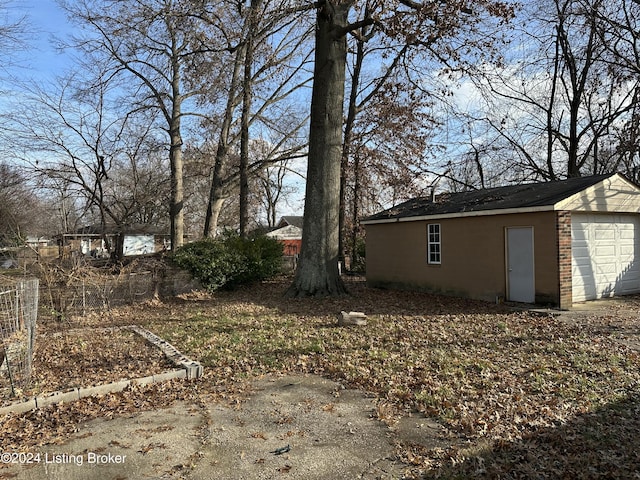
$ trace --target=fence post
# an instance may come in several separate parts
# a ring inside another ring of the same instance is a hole
[[[83,277],[82,282],[82,303],[83,307],[82,312],[83,312],[83,316],[86,316],[86,291],[85,280]]]

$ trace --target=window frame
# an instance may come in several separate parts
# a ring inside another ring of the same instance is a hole
[[[442,229],[440,223],[427,223],[427,263],[430,265],[442,265]]]

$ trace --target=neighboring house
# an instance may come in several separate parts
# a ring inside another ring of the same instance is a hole
[[[274,229],[265,235],[280,241],[283,245],[283,254],[286,256],[295,256],[300,253],[302,241],[302,233],[303,217],[299,216],[283,216]]]
[[[618,173],[543,183],[536,183],[441,195],[434,198],[416,198],[365,219],[367,255],[366,259],[367,283],[372,286],[410,288],[492,301],[504,299],[518,302],[551,304],[570,309],[573,302],[640,292],[640,188]]]
[[[35,248],[42,247],[46,247],[51,245],[55,245],[55,242],[51,239],[47,237],[37,236],[28,235],[24,243],[29,247]]]
[[[123,256],[130,256],[148,254],[170,249],[170,235],[161,228],[149,225],[135,224],[137,225],[113,226],[105,226],[104,233],[99,225],[83,227],[74,233],[61,235],[62,246],[69,247],[73,251],[79,251],[83,254],[98,257],[104,257],[108,255],[104,237],[110,242],[113,248],[120,248]]]

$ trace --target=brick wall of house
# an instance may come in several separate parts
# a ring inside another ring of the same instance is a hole
[[[557,247],[558,257],[559,291],[559,307],[563,309],[569,309],[572,305],[572,276],[571,253],[571,211],[557,211],[556,216]]]

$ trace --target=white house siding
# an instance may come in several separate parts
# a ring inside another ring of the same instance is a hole
[[[302,229],[293,225],[289,225],[270,232],[265,235],[272,238],[278,240],[293,240],[302,238]]]
[[[615,213],[636,213],[640,212],[640,198],[638,187],[629,182],[618,173],[557,203],[554,207],[555,210],[566,211],[570,211],[582,213],[592,212]]]
[[[123,242],[123,255],[127,256],[149,254],[154,253],[155,250],[154,235],[125,235]]]

